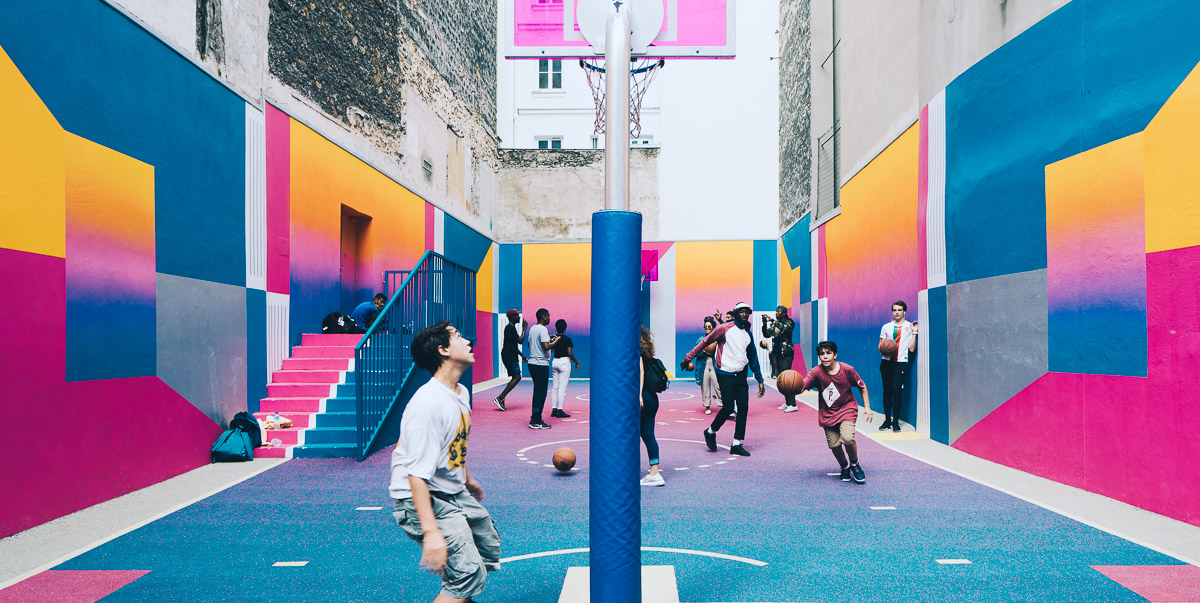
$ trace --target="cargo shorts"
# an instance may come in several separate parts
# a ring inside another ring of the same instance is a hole
[[[855,421],[844,421],[835,426],[822,426],[825,432],[828,447],[831,449],[836,448],[845,444],[852,445],[855,443]]]
[[[443,586],[442,593],[451,598],[469,598],[481,593],[486,583],[487,572],[500,570],[500,539],[490,513],[465,490],[453,495],[431,491],[431,501],[436,521],[447,544],[447,560],[445,568],[440,572]],[[408,537],[418,543],[423,543],[423,533],[417,513],[411,499],[393,499],[395,520]]]

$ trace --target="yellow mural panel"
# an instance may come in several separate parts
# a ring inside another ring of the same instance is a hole
[[[0,247],[58,257],[65,257],[65,186],[64,131],[1,47],[0,49],[0,166]]]
[[[478,269],[476,275],[477,310],[484,312],[493,312],[494,305],[493,300],[494,252],[497,246],[495,244],[489,246],[481,265]]]
[[[780,271],[780,298],[778,304],[792,309],[793,290],[796,288],[797,270],[791,268],[784,245],[779,244],[780,257],[779,261]]]
[[[1200,66],[1197,66],[1170,97],[1145,131],[1145,192],[1146,252],[1153,252],[1200,245],[1200,187]]]

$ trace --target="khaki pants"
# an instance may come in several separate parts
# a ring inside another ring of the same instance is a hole
[[[487,572],[500,570],[500,541],[490,513],[464,490],[454,495],[431,492],[431,501],[436,521],[447,544],[447,563],[441,574],[444,595],[453,598],[468,598],[480,594],[484,589]],[[394,516],[408,537],[420,544],[423,540],[423,531],[411,499],[394,499]]]

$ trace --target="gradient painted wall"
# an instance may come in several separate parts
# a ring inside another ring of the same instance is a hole
[[[755,282],[754,259],[754,241],[714,241],[710,242],[676,242],[676,247],[675,358],[670,370],[679,370],[678,365],[703,333],[703,319],[719,309],[723,314],[739,302],[753,303]],[[692,376],[692,371],[680,371],[679,376]],[[771,308],[756,308],[756,310],[767,310]]]
[[[838,344],[840,359],[858,368],[872,394],[872,408],[882,412],[882,386],[878,368],[880,357],[877,347],[880,328],[890,320],[893,301],[904,300],[908,307],[908,320],[917,320],[919,308],[917,293],[923,267],[919,265],[918,194],[919,125],[914,124],[842,187],[840,215],[825,224],[826,295],[828,299],[828,339]],[[910,370],[900,419],[915,425],[913,386],[916,382]]]
[[[550,311],[549,332],[555,333],[554,322],[562,318],[568,322],[567,333],[575,344],[573,351],[582,368],[571,376],[581,378],[589,377],[593,360],[590,354],[591,312],[590,304],[591,280],[591,245],[587,243],[563,244],[527,244],[522,246],[521,259],[522,306],[518,307],[532,326],[536,321],[535,312],[541,307]]]
[[[1069,3],[963,73],[946,90],[946,222],[949,404],[953,447],[976,455],[1200,526],[1200,475],[1190,468],[1200,456],[1196,366],[1200,366],[1200,229],[1200,182],[1197,175],[1200,110],[1200,43],[1191,30],[1200,17],[1200,6],[1184,1],[1132,4],[1106,0]],[[1040,354],[1047,366],[1016,393],[995,401],[957,396],[953,384],[966,375],[986,373],[986,366],[1024,367]],[[975,353],[979,339],[970,328],[984,316],[1003,339],[1010,330],[1021,335],[988,356]],[[974,422],[955,427],[954,416],[979,416]],[[997,296],[1011,301],[993,305]]]

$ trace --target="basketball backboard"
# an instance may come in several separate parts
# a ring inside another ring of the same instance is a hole
[[[735,54],[735,0],[621,0],[623,4],[632,6],[635,22],[634,57],[643,58],[733,58]],[[589,58],[603,55],[603,30],[588,31],[594,22],[603,27],[603,15],[596,19],[597,2],[593,0],[501,0],[501,26],[505,55],[507,59]],[[637,18],[658,18],[661,3],[661,24],[653,38],[638,28]],[[652,40],[647,46],[637,44],[639,35]]]

